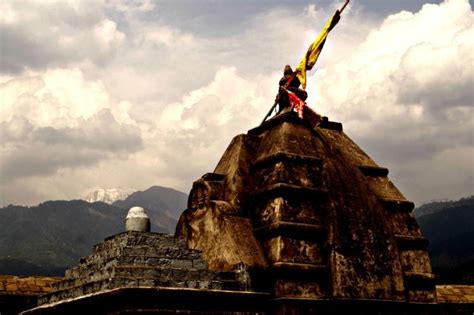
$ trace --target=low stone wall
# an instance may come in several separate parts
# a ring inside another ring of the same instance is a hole
[[[210,271],[200,252],[187,249],[183,242],[170,235],[146,232],[129,231],[111,237],[94,247],[91,255],[81,258],[79,265],[66,271],[64,280],[53,284],[52,292],[39,297],[39,305],[49,304],[90,294],[120,288],[153,288],[157,287],[240,291],[243,286],[236,279],[237,274],[233,271]]]
[[[16,314],[23,310],[36,306],[38,296],[52,291],[52,283],[57,282],[63,278],[57,277],[26,276],[0,275],[0,314],[5,315]]]

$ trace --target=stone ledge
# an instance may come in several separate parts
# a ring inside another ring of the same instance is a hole
[[[447,312],[441,313],[438,305],[431,302],[425,303],[421,302],[415,303],[407,303],[406,300],[386,299],[350,298],[338,297],[329,299],[327,298],[307,298],[285,297],[280,297],[269,301],[275,305],[292,305],[297,306],[300,311],[298,314],[306,314],[305,310],[312,310],[316,308],[323,314],[398,314],[451,314]]]
[[[285,195],[290,197],[295,196],[302,196],[317,198],[326,198],[328,191],[324,189],[317,188],[283,183],[279,183],[270,185],[261,189],[259,189],[252,193],[250,197],[253,199],[269,197],[276,196],[285,196]]]
[[[120,255],[127,256],[144,256],[152,258],[181,259],[189,260],[200,259],[201,255],[199,251],[188,250],[183,246],[168,247],[160,246],[142,245],[130,246],[132,245],[121,246],[121,244],[117,244],[117,247],[95,252],[90,255],[81,258],[80,260],[81,266],[95,264],[99,261],[105,262],[113,259]]]
[[[277,263],[270,264],[268,268],[272,273],[278,273],[289,274],[293,276],[303,276],[303,277],[316,274],[325,277],[329,277],[329,268],[327,264],[311,264],[297,263],[279,262],[275,262]]]
[[[199,277],[190,279],[186,277],[177,277],[171,274],[165,277],[147,276],[149,275],[136,276],[124,274],[111,277],[112,278],[99,279],[95,281],[89,281],[82,283],[74,283],[72,286],[60,287],[56,291],[43,295],[39,300],[39,304],[44,304],[78,297],[87,294],[118,288],[139,288],[143,287],[150,288],[164,287],[171,288],[184,288],[205,290],[210,289],[236,291],[241,291],[241,285],[237,280],[219,279],[218,274],[209,277],[209,274]]]
[[[289,161],[297,163],[316,164],[314,165],[321,166],[322,164],[322,160],[311,156],[301,155],[296,154],[287,152],[280,151],[268,156],[258,159],[252,166],[253,170],[257,170],[276,163],[282,161]]]
[[[399,250],[426,250],[429,244],[429,240],[427,238],[420,236],[413,236],[396,234],[395,237]]]
[[[379,200],[387,210],[394,211],[411,212],[414,208],[415,206],[413,202],[405,200],[397,199],[379,198]]]
[[[25,276],[0,275],[0,295],[35,296],[49,292],[53,289],[53,284],[64,279],[61,277],[57,277]]]
[[[404,277],[405,287],[410,290],[420,290],[435,291],[435,286],[436,277],[434,274],[428,273],[408,272],[404,272],[403,275]]]
[[[265,311],[266,304],[271,294],[260,292],[252,292],[202,289],[176,288],[156,287],[158,288],[120,288],[92,293],[79,297],[43,305],[20,313],[24,315],[44,314],[45,311],[49,314],[89,314],[91,309],[101,314],[106,314],[125,309],[130,310],[157,309],[155,310],[172,309],[187,312],[191,310],[203,311],[203,310],[228,312],[229,311],[236,311],[243,312],[256,310],[260,312]],[[234,303],[237,299],[240,303]],[[195,302],[200,300],[200,304]]]
[[[332,130],[341,132],[343,131],[343,127],[342,123],[338,122],[335,122],[327,120],[323,120],[318,126],[318,128],[320,128]]]
[[[221,181],[225,180],[226,176],[225,174],[213,173],[205,173],[201,178],[206,181]]]
[[[358,167],[361,172],[366,176],[373,177],[387,177],[389,173],[389,171],[387,168],[374,166],[364,165],[362,165]]]
[[[448,304],[470,304],[474,307],[474,285],[437,285],[436,288],[437,301],[441,304],[443,303]]]
[[[216,272],[208,270],[185,268],[187,269],[155,266],[117,265],[117,266],[108,271],[100,271],[72,279],[66,279],[53,284],[54,291],[61,291],[99,281],[102,281],[115,278],[122,278],[129,277],[130,279],[143,278],[157,280],[161,279],[178,280],[191,280],[195,281],[199,280],[220,281],[235,280],[235,273],[227,272],[229,273]]]
[[[327,227],[320,225],[309,224],[301,223],[288,222],[284,221],[279,221],[268,225],[257,228],[254,230],[255,234],[261,237],[271,237],[281,235],[288,235],[297,237],[312,238],[319,238],[327,234]]]
[[[290,112],[283,113],[276,116],[264,122],[259,126],[248,131],[249,136],[250,135],[259,135],[265,131],[266,131],[276,126],[285,122],[291,123],[293,124],[302,125],[307,127],[310,128],[310,126],[303,121],[303,120],[299,118],[295,112],[290,111]]]

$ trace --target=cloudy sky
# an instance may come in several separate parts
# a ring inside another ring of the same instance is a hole
[[[144,189],[157,184],[188,192],[193,181],[212,169],[233,137],[257,125],[272,105],[283,66],[297,64],[326,21],[343,1],[321,0],[306,1],[184,0],[157,1],[81,0],[57,1],[9,0],[0,2],[0,204],[35,204],[45,200],[80,198],[96,188],[125,187]],[[473,3],[466,0],[427,1],[417,0],[353,0],[329,38],[316,69],[309,73],[308,104],[317,111],[343,123],[345,132],[381,165],[389,168],[391,178],[407,198],[419,204],[434,199],[463,197],[474,193],[474,57]]]

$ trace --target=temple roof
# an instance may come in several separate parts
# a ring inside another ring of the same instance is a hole
[[[187,241],[188,247],[202,250],[211,268],[229,268],[241,260],[251,267],[263,268],[274,275],[273,288],[275,296],[282,298],[312,298],[316,299],[337,298],[386,300],[432,303],[436,300],[434,280],[427,251],[428,243],[411,212],[414,207],[388,178],[388,170],[375,162],[342,131],[342,124],[328,121],[313,129],[292,111],[277,116],[245,134],[236,136],[227,149],[213,172],[205,175],[194,183],[187,211],[183,214],[178,225],[177,234]],[[228,220],[233,220],[232,230],[223,228]],[[253,259],[238,253],[254,253]]]

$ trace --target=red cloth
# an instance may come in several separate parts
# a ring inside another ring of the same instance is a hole
[[[291,108],[295,109],[295,110],[298,114],[299,118],[303,119],[313,127],[313,128],[317,126],[320,122],[322,120],[322,116],[320,115],[309,107],[294,93],[290,91],[286,91],[288,92],[289,101]]]
[[[288,91],[289,101],[291,107],[296,110],[296,111],[301,119],[303,119],[303,113],[305,106],[305,102],[304,102],[293,93],[294,92]]]

